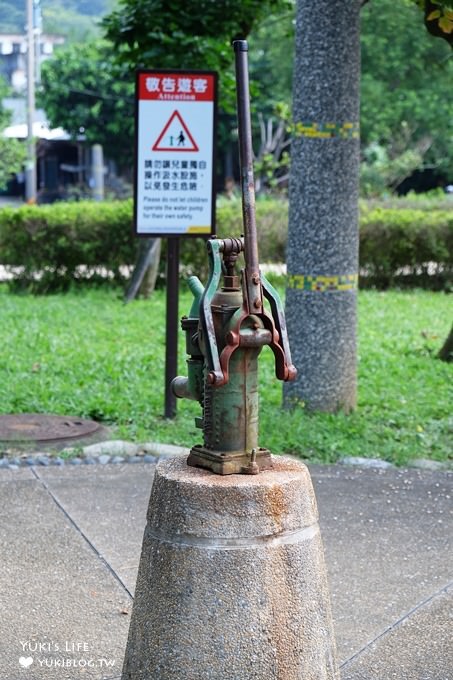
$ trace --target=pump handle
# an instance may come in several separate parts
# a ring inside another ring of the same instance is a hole
[[[239,148],[241,180],[243,222],[244,230],[244,256],[245,264],[244,281],[250,314],[261,312],[263,305],[263,297],[259,267],[258,244],[255,210],[255,189],[253,167],[253,152],[250,107],[248,65],[248,45],[246,40],[238,40],[233,42],[235,54],[237,105]]]
[[[246,40],[238,40],[233,43],[235,53],[238,126],[244,235],[243,240],[233,239],[219,240],[214,237],[207,242],[210,265],[210,277],[201,299],[200,310],[200,328],[206,352],[207,382],[214,387],[225,385],[229,379],[229,363],[232,355],[244,342],[244,329],[248,318],[253,315],[262,325],[263,332],[252,341],[269,345],[275,356],[276,377],[285,381],[295,379],[297,372],[292,363],[286,328],[283,306],[277,292],[260,272],[259,265],[255,202],[248,68],[248,46]],[[221,276],[221,253],[226,254],[230,252],[237,256],[242,249],[244,254],[245,268],[242,273],[243,305],[231,319],[231,326],[225,338],[223,349],[219,350],[211,307]],[[268,300],[271,310],[270,316],[264,307],[264,297]]]

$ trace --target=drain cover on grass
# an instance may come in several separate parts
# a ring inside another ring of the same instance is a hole
[[[18,414],[16,415],[0,415],[0,441],[17,442],[32,441],[49,442],[82,437],[90,435],[99,429],[100,425],[94,421],[73,417],[39,414]]]

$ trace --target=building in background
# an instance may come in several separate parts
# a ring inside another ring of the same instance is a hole
[[[49,202],[56,199],[67,197],[68,193],[77,193],[77,187],[82,187],[87,184],[91,165],[89,155],[90,149],[86,147],[82,136],[77,140],[73,140],[66,131],[61,128],[50,128],[43,110],[36,109],[33,124],[33,135],[36,140],[37,168],[37,184],[38,202]],[[17,139],[26,143],[27,135],[26,110],[26,102],[24,98],[8,98],[3,101],[3,107],[11,111],[11,124],[2,132],[5,137]],[[22,196],[24,192],[24,177],[20,174],[12,178],[5,193],[15,196]]]
[[[35,109],[33,117],[33,137],[36,141],[36,199],[38,203],[46,203],[58,200],[86,198],[93,193],[94,172],[91,147],[86,144],[83,132],[75,140],[62,128],[51,128],[42,109]],[[26,144],[28,131],[27,120],[27,35],[0,33],[0,74],[11,87],[13,96],[3,99],[2,106],[11,112],[11,121],[9,126],[0,133],[5,137],[17,139]],[[56,49],[66,41],[62,36],[41,34],[39,17],[35,16],[34,42],[35,50],[35,82],[40,83],[41,62],[52,57]],[[107,160],[103,170],[110,193],[122,197],[130,194],[130,187],[124,185],[117,176],[115,163]],[[25,198],[25,172],[11,177],[6,190],[0,193],[4,195]]]
[[[27,78],[27,39],[26,34],[0,34],[0,73],[17,94],[25,93]],[[36,57],[35,61],[36,67],[36,81],[39,82],[40,78],[40,67],[43,61],[53,56],[56,46],[62,45],[65,41],[64,37],[52,35],[44,35],[39,33],[36,37]]]

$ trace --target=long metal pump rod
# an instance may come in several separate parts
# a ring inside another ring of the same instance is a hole
[[[257,233],[255,211],[255,195],[253,165],[253,153],[250,108],[248,66],[248,45],[246,40],[238,40],[233,43],[235,54],[237,93],[238,130],[241,174],[242,204],[244,231],[244,247],[245,273],[247,293],[251,313],[262,310],[262,295],[260,280]]]

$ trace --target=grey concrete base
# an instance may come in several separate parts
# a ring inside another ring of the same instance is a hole
[[[338,680],[329,597],[315,496],[307,468],[297,461],[273,457],[274,468],[257,476],[235,475],[222,477],[205,470],[188,467],[182,458],[158,464],[151,494],[122,680],[224,680],[229,677],[238,680]]]

